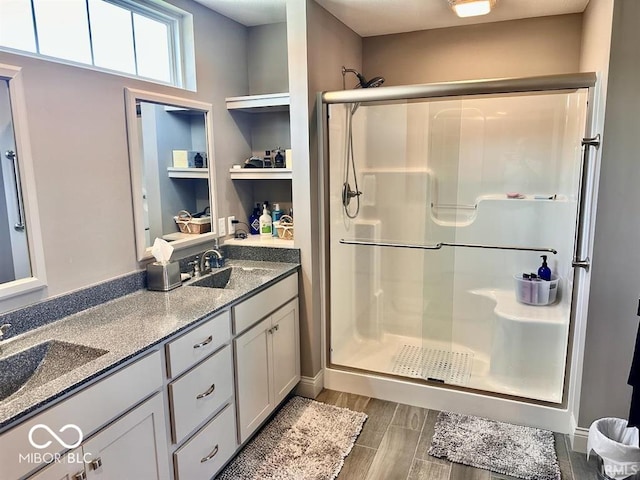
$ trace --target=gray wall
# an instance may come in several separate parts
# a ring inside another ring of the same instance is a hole
[[[292,194],[295,216],[295,246],[301,249],[300,311],[301,361],[301,374],[306,377],[314,377],[322,369],[321,341],[320,270],[318,188],[317,133],[315,118],[315,99],[317,91],[341,88],[341,68],[342,64],[361,65],[361,38],[312,0],[287,0],[287,28],[289,73],[291,140],[294,173],[292,183]]]
[[[638,219],[638,207],[640,203],[640,164],[637,159],[637,140],[640,136],[640,124],[637,120],[640,104],[638,89],[640,74],[637,59],[637,45],[640,40],[640,3],[635,0],[615,0],[607,100],[602,149],[602,157],[591,280],[591,284],[579,425],[587,428],[594,419],[609,416],[627,418],[631,389],[626,383],[630,367],[639,319],[636,314],[640,285],[638,270],[640,263],[640,223]]]
[[[65,293],[137,270],[141,267],[136,259],[124,106],[124,86],[213,103],[214,146],[220,217],[238,213],[241,203],[228,177],[228,168],[249,149],[246,138],[226,110],[225,97],[246,94],[249,90],[247,72],[247,32],[246,28],[190,0],[173,0],[174,5],[194,13],[195,46],[198,92],[192,92],[76,67],[0,52],[0,63],[22,66],[26,103],[40,213],[48,282],[48,289],[30,297],[35,300]],[[10,309],[16,302],[0,302],[0,312]],[[69,223],[70,214],[75,220]]]
[[[248,28],[248,59],[249,93],[255,95],[259,94],[285,92],[289,91],[288,73],[287,28],[286,22],[252,27]]]
[[[367,78],[379,75],[386,77],[385,86],[475,79],[541,75],[574,72],[579,70],[582,18],[581,14],[554,16],[446,28],[363,38],[363,73]]]

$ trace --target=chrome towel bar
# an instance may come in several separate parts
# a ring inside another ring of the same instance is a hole
[[[458,243],[441,242],[431,245],[410,244],[390,242],[374,242],[363,240],[349,240],[341,239],[338,243],[350,245],[372,246],[428,250],[439,250],[443,247],[453,247],[489,249],[543,252],[557,254],[557,250],[552,248],[538,247],[523,247],[515,246],[493,245],[478,244]]]

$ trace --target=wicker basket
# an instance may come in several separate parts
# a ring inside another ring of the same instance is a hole
[[[294,226],[292,217],[288,215],[284,215],[280,218],[279,223],[276,227],[277,237],[283,239],[292,240],[294,236]]]
[[[174,219],[181,233],[192,234],[203,234],[211,231],[211,216],[206,216],[195,218],[186,210],[181,210]]]

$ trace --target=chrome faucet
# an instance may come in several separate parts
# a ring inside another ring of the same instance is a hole
[[[200,261],[200,270],[201,274],[204,274],[210,272],[212,268],[221,268],[224,264],[224,257],[220,251],[216,248],[205,251],[201,256]],[[214,264],[212,266],[209,256],[212,254],[216,256]]]
[[[0,325],[0,341],[3,339],[4,335],[11,326],[11,324],[7,324],[9,323]]]

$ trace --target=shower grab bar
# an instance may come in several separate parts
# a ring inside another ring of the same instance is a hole
[[[593,177],[594,173],[591,167],[590,154],[592,147],[599,148],[601,142],[599,133],[594,137],[582,139],[583,152],[581,170],[581,182],[578,194],[578,210],[576,224],[576,233],[574,247],[572,266],[575,268],[584,268],[587,272],[590,267],[590,260],[588,256],[589,250],[589,229],[591,222],[591,210],[590,206],[593,200],[592,189],[588,187],[593,184]]]
[[[24,231],[25,227],[23,216],[22,195],[19,174],[16,152],[9,150],[5,152],[5,156],[8,160],[12,161],[13,167],[15,187],[16,189],[16,196],[17,214],[18,222],[14,224],[14,229],[17,231]]]
[[[557,250],[552,248],[540,247],[525,247],[513,246],[495,245],[477,244],[459,243],[441,242],[431,245],[410,244],[390,242],[374,242],[363,240],[350,240],[340,239],[338,243],[349,245],[373,246],[427,250],[439,250],[443,247],[451,247],[474,248],[486,249],[505,250],[545,252],[557,254]]]

